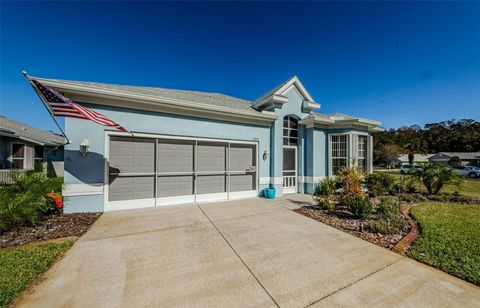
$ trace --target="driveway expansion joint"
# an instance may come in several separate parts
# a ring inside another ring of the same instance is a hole
[[[209,221],[215,229],[220,235],[227,244],[232,250],[238,258],[250,273],[261,287],[271,299],[276,306],[280,307],[273,297],[267,290],[265,287],[256,276],[253,272],[248,266],[238,253],[233,247],[230,243],[210,218],[203,210],[199,204],[197,204],[198,207]]]
[[[137,232],[134,232],[126,234],[120,234],[103,237],[97,238],[88,239],[88,238],[79,241],[79,243],[95,241],[99,241],[101,240],[119,238],[123,237],[140,235],[145,234],[159,232],[183,228],[190,226],[196,226],[204,224],[208,224],[208,222],[196,222],[194,223],[186,224],[169,227],[156,229]],[[86,235],[88,234],[87,232]]]
[[[316,300],[312,302],[306,306],[304,307],[306,308],[310,307],[318,303],[335,294],[343,290],[348,288],[353,285],[375,274],[380,272],[397,263],[403,260],[405,258],[403,257],[374,271],[369,274],[350,283]]]

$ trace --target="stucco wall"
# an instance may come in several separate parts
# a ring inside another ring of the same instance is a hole
[[[131,131],[156,134],[236,140],[258,141],[258,153],[259,191],[268,185],[270,175],[269,158],[265,162],[262,158],[264,150],[270,150],[270,128],[266,126],[259,126],[199,118],[130,109],[123,109],[91,104],[85,105],[120,123]],[[64,181],[66,185],[77,184],[101,184],[105,182],[104,175],[105,127],[87,121],[70,118],[66,118],[65,125],[67,135],[71,143],[65,146],[65,160]],[[65,212],[82,211],[103,211],[103,194],[89,195],[89,204],[85,204],[85,196],[66,196]],[[79,146],[85,138],[89,140],[89,152],[86,156],[82,156],[79,151]]]

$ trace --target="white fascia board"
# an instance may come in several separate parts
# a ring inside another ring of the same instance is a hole
[[[20,136],[13,136],[16,137],[22,140],[32,143],[43,146],[45,145],[45,143],[38,141],[28,138]]]
[[[213,106],[211,105],[188,101],[173,99],[133,93],[119,90],[101,89],[94,87],[83,85],[74,84],[69,82],[52,80],[33,77],[32,78],[40,81],[45,85],[61,91],[67,91],[91,97],[113,98],[117,99],[126,100],[132,103],[138,102],[147,103],[145,104],[157,103],[157,108],[159,103],[175,107],[186,108],[190,110],[197,109],[206,112],[218,112],[230,114],[233,116],[253,118],[251,117],[257,117],[261,120],[272,122],[276,120],[278,117],[268,114],[263,114],[259,112],[238,109],[226,107]]]
[[[274,94],[270,96],[269,96],[263,100],[253,105],[253,108],[258,109],[264,109],[273,107],[275,108],[279,108],[281,109],[283,105],[284,104],[288,102],[288,97],[282,95]]]
[[[297,76],[294,76],[292,79],[275,92],[275,94],[283,94],[290,86],[295,85],[298,90],[299,90],[301,95],[307,100],[311,102],[315,101],[314,100],[305,88]]]
[[[382,123],[381,122],[367,119],[359,118],[356,118],[352,119],[343,119],[335,120],[335,122],[341,124],[341,123],[350,124],[357,124],[355,123],[370,125],[374,126],[378,126]]]
[[[303,108],[308,111],[314,111],[320,108],[322,106],[318,103],[317,103],[305,100],[303,103]]]

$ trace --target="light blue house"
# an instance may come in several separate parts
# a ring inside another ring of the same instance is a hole
[[[74,101],[98,111],[133,132],[134,136],[108,129],[89,121],[65,118],[65,131],[71,142],[65,148],[65,212],[106,211],[187,203],[226,200],[258,196],[265,187],[276,187],[277,196],[289,193],[312,193],[314,184],[326,176],[333,176],[341,167],[357,163],[370,173],[372,166],[372,132],[380,130],[380,122],[340,114],[326,115],[316,112],[320,107],[309,94],[297,77],[293,77],[253,102],[220,94],[133,86],[127,86],[36,78],[42,84],[55,89]]]

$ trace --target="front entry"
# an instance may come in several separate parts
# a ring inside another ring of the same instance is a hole
[[[284,146],[283,149],[283,194],[297,193],[297,146]]]

